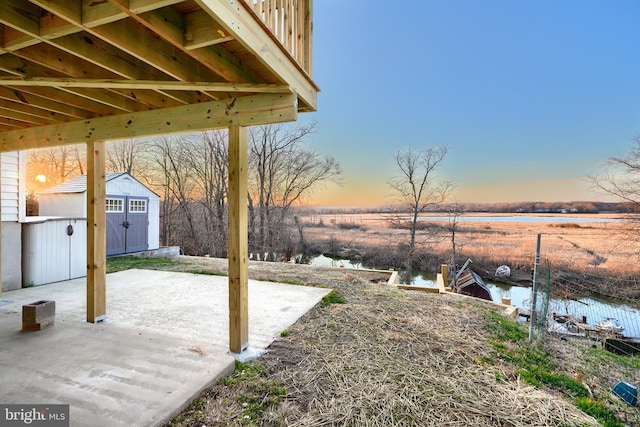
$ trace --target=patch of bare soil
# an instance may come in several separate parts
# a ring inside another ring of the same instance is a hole
[[[379,273],[296,265],[250,262],[249,278],[300,282],[331,287],[345,300],[345,304],[317,305],[269,347],[268,353],[255,362],[261,375],[250,377],[248,366],[206,392],[171,424],[182,426],[221,426],[225,425],[298,426],[543,426],[597,425],[594,419],[586,415],[566,399],[554,393],[536,388],[521,381],[512,367],[496,358],[482,314],[496,307],[483,301],[452,295],[441,295],[401,290],[379,283],[386,276]],[[199,267],[226,271],[226,260],[207,259],[189,260]],[[256,403],[270,402],[266,408],[256,410]]]

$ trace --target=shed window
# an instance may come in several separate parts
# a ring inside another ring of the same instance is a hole
[[[132,213],[146,213],[147,211],[147,200],[132,199],[130,200],[129,201],[129,212]]]
[[[107,198],[106,201],[106,212],[113,212],[120,213],[124,212],[124,201],[123,199],[111,198]]]

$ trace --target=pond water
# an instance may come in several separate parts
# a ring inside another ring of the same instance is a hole
[[[626,336],[640,337],[640,309],[596,299],[584,297],[577,300],[564,300],[553,298],[549,301],[549,313],[567,314],[578,317],[586,316],[588,323],[593,324],[601,319],[612,318],[619,320],[626,329],[622,333]],[[510,298],[512,305],[528,311],[531,306],[531,287],[511,286],[506,284],[486,282],[494,302],[500,302],[504,296]],[[318,266],[352,268],[366,268],[361,263],[343,259],[335,259],[322,255],[311,258],[308,264]],[[413,285],[437,287],[433,275],[419,274],[413,278]]]
[[[603,217],[599,217],[596,213],[592,216],[584,217],[578,217],[567,215],[550,216],[540,215],[507,215],[483,216],[463,215],[458,217],[458,222],[480,222],[485,223],[500,222],[517,223],[515,222],[538,223],[609,223],[625,221],[624,219],[618,219]],[[420,216],[419,221],[449,221],[453,217],[445,216]]]
[[[310,265],[332,267],[337,267],[350,268],[355,269],[364,268],[362,263],[357,262],[353,262],[349,260],[343,259],[334,259],[323,255],[319,255],[310,259],[308,263]]]
[[[627,306],[587,297],[574,300],[566,300],[551,298],[549,302],[549,313],[567,314],[578,317],[586,316],[588,324],[593,324],[601,319],[612,318],[619,320],[625,329],[622,333],[626,336],[640,337],[640,310]],[[512,286],[500,283],[485,282],[491,293],[494,302],[500,302],[503,297],[511,298],[511,304],[525,310],[529,311],[531,307],[532,290],[530,287]],[[430,279],[421,279],[422,276],[418,276],[413,284],[424,286],[436,286],[435,281]],[[540,304],[539,298],[536,304]]]

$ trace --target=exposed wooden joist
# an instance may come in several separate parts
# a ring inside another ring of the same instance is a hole
[[[14,52],[15,56],[37,64],[61,76],[72,78],[90,75],[95,78],[110,79],[120,77],[113,73],[91,63],[81,60],[76,56],[43,43]],[[145,106],[160,107],[166,105],[166,96],[153,92],[137,92],[128,91],[120,92],[116,89],[108,88],[115,94],[129,99]],[[81,87],[92,88],[92,86],[83,86]],[[142,106],[137,109],[143,109]]]
[[[32,43],[24,43],[24,36],[17,42],[12,44],[13,48],[22,47],[24,48],[15,52],[16,55],[47,66],[69,76],[78,77],[88,75],[105,78],[116,77],[141,77],[152,78],[159,72],[147,65],[141,66],[142,62],[135,64],[124,58],[110,45],[106,45],[99,49],[90,38],[84,37],[80,43],[77,37],[69,36],[54,40],[48,39],[49,45],[57,47],[62,51],[55,52],[51,51],[52,47],[37,42],[44,39],[39,34],[39,27],[26,24],[32,20],[25,20],[18,12],[1,16],[0,21],[11,27],[19,29],[21,36],[25,35],[32,39]],[[180,94],[173,95],[145,93],[138,94],[132,93],[125,93],[121,95],[153,107],[161,107],[184,104],[194,102],[193,96]],[[127,71],[135,70],[134,76],[120,73],[112,68],[121,66],[125,62]],[[96,55],[102,53],[98,57],[104,60],[100,62],[92,60]],[[72,25],[73,33],[82,30]],[[46,18],[41,18],[40,22],[49,22]],[[78,61],[78,57],[83,58],[86,62]],[[58,30],[58,34],[72,31],[64,31]],[[32,45],[36,45],[28,49],[23,47]],[[65,61],[65,56],[73,58]],[[16,6],[10,10],[17,10]],[[67,27],[71,24],[65,23]],[[167,74],[161,77],[166,78]],[[87,53],[83,57],[82,53]],[[66,13],[70,12],[65,9]]]
[[[10,119],[27,123],[31,126],[39,126],[48,125],[52,124],[56,122],[51,116],[47,117],[36,116],[29,113],[25,113],[11,109],[3,108],[0,104],[0,117]]]
[[[0,17],[0,21],[10,26],[7,28],[14,31],[17,36],[6,45],[11,51],[38,44],[42,40],[46,40],[49,44],[62,50],[68,54],[82,58],[86,61],[126,78],[155,78],[166,79],[170,75],[162,73],[141,61],[123,58],[117,49],[93,36],[89,37],[81,35],[82,28],[72,24],[50,13],[40,18],[40,28],[31,24],[32,20],[27,20],[19,13],[17,6],[10,9],[15,13],[8,13]],[[203,101],[195,99],[193,94],[174,93],[170,95],[164,94],[153,96],[149,94],[141,94],[136,99],[152,106],[169,106]],[[49,2],[41,2],[47,4],[50,8],[76,19],[80,18],[79,6],[70,8],[68,4],[58,5],[54,8]],[[55,56],[46,55],[41,52],[38,58],[55,58]],[[91,73],[75,74],[76,77],[83,75],[94,75]],[[212,98],[206,96],[206,101]],[[36,13],[31,9],[31,14]]]
[[[24,29],[26,34],[33,33],[38,34],[40,26],[40,9],[36,6],[28,2],[16,0],[2,0],[0,3],[0,22],[13,28],[20,30]]]
[[[103,88],[114,89],[143,89],[150,90],[157,89],[170,91],[171,90],[192,90],[233,93],[292,93],[291,87],[284,85],[240,83],[194,82],[130,80],[100,79],[54,78],[26,78],[0,77],[0,85],[8,85],[18,87],[22,86],[43,87]]]
[[[90,27],[111,23],[124,18],[128,15],[123,9],[127,9],[136,14],[141,14],[183,2],[185,0],[111,0],[107,1],[83,0],[82,15],[82,21],[83,25]]]
[[[111,24],[94,28],[91,31],[120,50],[160,70],[175,79],[185,81],[221,81],[221,77],[206,68],[182,51],[158,38],[154,33],[144,27],[134,28],[128,21],[118,21]]]
[[[292,88],[311,110],[317,110],[317,96],[318,88],[308,75],[293,63],[289,55],[285,53],[279,44],[265,35],[262,23],[258,23],[253,14],[242,5],[234,5],[229,2],[221,2],[213,0],[193,0],[199,5],[237,39],[244,47],[261,60],[262,64],[284,81],[289,82]]]
[[[118,49],[178,80],[195,81],[201,80],[216,81],[221,81],[220,76],[205,68],[189,55],[164,41],[143,26],[137,28],[132,22],[123,18],[129,16],[114,5],[105,2],[85,1],[82,11],[82,16],[78,16],[77,10],[70,10],[61,6],[59,2],[54,2],[41,0],[35,2],[51,13],[61,16],[66,20],[80,28],[85,30],[107,42]],[[119,11],[113,13],[114,8]]]
[[[205,48],[190,51],[184,45],[185,20],[182,14],[169,10],[159,10],[138,15],[120,4],[123,11],[129,14],[130,18],[138,22],[145,27],[159,35],[176,49],[193,58],[226,81],[236,81],[257,83],[261,82],[258,77],[250,73],[241,63],[222,47],[211,45]]]
[[[5,27],[4,34],[4,50],[9,51],[13,51],[17,50],[37,44],[40,41],[28,35],[23,32],[16,30],[10,27]]]
[[[59,73],[44,66],[23,58],[13,55],[0,55],[0,70],[5,72],[23,78],[33,76],[59,78]],[[136,101],[131,98],[128,99],[120,94],[118,95],[108,91],[81,88],[79,89],[64,89],[65,91],[84,98],[104,104],[121,111],[138,111],[143,107]]]
[[[58,48],[81,58],[115,74],[127,79],[168,80],[169,76],[139,60],[121,55],[117,49],[96,36],[83,32],[59,38],[49,42]],[[163,105],[169,106],[207,101],[211,98],[201,94],[197,95],[192,93],[174,92],[170,94],[161,92],[167,99]]]
[[[20,94],[21,98],[25,94],[29,94],[39,98],[43,98],[55,103],[55,104],[64,103],[74,108],[92,113],[90,116],[100,115],[104,116],[116,114],[120,111],[110,107],[101,103],[100,103],[67,93],[55,88],[41,87],[37,88],[27,87],[22,87],[18,88],[8,87],[8,89]]]
[[[84,0],[84,6],[82,0],[66,0],[60,3],[49,0],[29,0],[34,4],[52,13],[41,16],[41,29],[40,36],[45,39],[49,39],[82,31],[81,25],[90,28],[98,25],[102,25],[122,19],[127,16],[120,9],[104,1]],[[129,0],[129,9],[135,13],[143,13],[180,3],[185,0]]]
[[[0,108],[4,111],[9,111],[30,116],[37,118],[48,120],[48,124],[51,124],[55,121],[68,121],[69,117],[62,115],[55,120],[57,114],[46,110],[45,109],[35,108],[11,101],[8,101],[0,95]],[[1,87],[0,91],[2,91]]]
[[[52,116],[60,114],[68,117],[66,121],[73,119],[82,119],[96,116],[85,110],[82,110],[70,105],[51,101],[45,98],[35,96],[27,93],[0,87],[0,100],[7,101],[1,104],[6,108],[24,108],[24,112],[29,111],[33,114],[44,117],[45,115]]]
[[[185,15],[184,32],[183,36],[185,49],[196,49],[228,41],[233,39],[232,35],[213,19],[210,15],[203,11],[196,11]]]
[[[11,120],[8,119],[0,118],[0,125],[3,129],[12,130],[23,128],[25,124],[23,123]]]
[[[118,95],[112,92],[98,89],[88,88],[67,88],[61,87],[59,89],[72,95],[84,98],[87,100],[98,102],[122,112],[133,112],[138,111],[143,107],[138,103],[129,98]]]
[[[123,12],[115,5],[106,0],[99,1],[87,0],[83,0],[82,11],[82,24],[88,27],[93,27],[107,24],[126,18],[127,14]]]
[[[261,94],[199,104],[104,117],[40,127],[4,132],[0,133],[0,152],[83,143],[92,140],[108,140],[207,130],[226,127],[234,125],[246,126],[293,121],[297,120],[297,99],[295,94]]]

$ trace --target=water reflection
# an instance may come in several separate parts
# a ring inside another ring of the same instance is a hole
[[[626,329],[622,333],[626,336],[640,337],[640,310],[624,305],[620,305],[605,301],[584,297],[574,300],[567,300],[551,298],[549,302],[549,313],[567,314],[578,317],[586,316],[588,324],[593,324],[601,319],[612,318],[619,320]],[[485,282],[490,291],[494,302],[500,302],[504,296],[511,299],[511,304],[525,310],[531,310],[531,287],[513,286],[500,283]],[[309,264],[318,266],[352,268],[365,268],[361,263],[343,259],[335,259],[322,255],[309,259]],[[420,286],[437,287],[434,274],[418,273],[413,276],[412,284]],[[539,296],[537,300],[539,304],[541,300]]]
[[[332,267],[336,267],[358,269],[363,268],[362,263],[357,262],[353,262],[349,260],[343,259],[334,259],[323,255],[319,255],[310,259],[308,263],[310,265]]]
[[[592,216],[585,217],[563,216],[520,215],[503,215],[475,216],[471,215],[467,216],[460,216],[458,219],[459,222],[476,222],[489,223],[494,222],[521,223],[611,223],[627,221],[621,218],[599,217],[595,214]],[[448,216],[421,216],[418,221],[448,221],[452,218]]]

